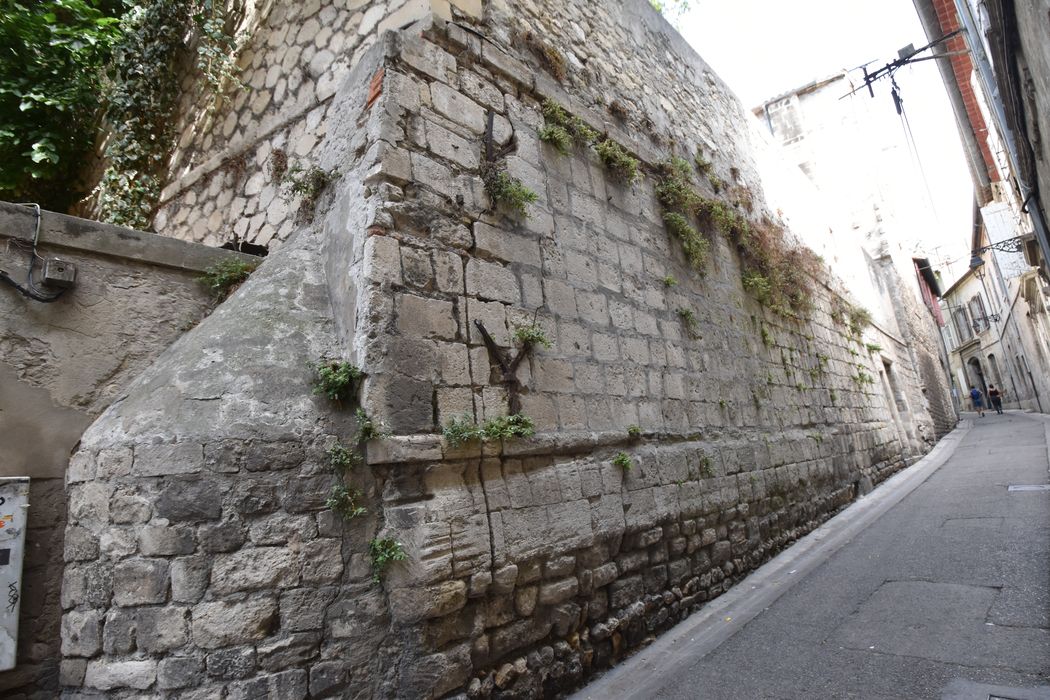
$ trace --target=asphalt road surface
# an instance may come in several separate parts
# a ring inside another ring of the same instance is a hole
[[[1049,420],[1017,412],[970,416],[926,458],[894,477],[643,650],[578,692],[574,699],[653,698],[673,700],[840,699],[1050,700],[1050,503],[1048,450]]]

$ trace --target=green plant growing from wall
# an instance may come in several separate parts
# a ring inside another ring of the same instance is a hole
[[[599,139],[600,135],[597,131],[589,126],[580,118],[570,114],[558,104],[547,98],[542,105],[542,111],[546,125],[563,128],[570,136],[576,146],[587,146],[594,143]]]
[[[630,440],[635,441],[641,439],[642,433],[640,426],[636,425],[630,425],[627,429],[627,433]]]
[[[519,413],[513,415],[496,417],[488,419],[480,427],[486,440],[499,440],[531,437],[535,432],[534,421],[527,415]]]
[[[539,139],[553,146],[561,155],[569,155],[574,145],[574,139],[567,129],[562,126],[554,124],[546,124],[538,130]]]
[[[701,455],[699,459],[699,470],[701,475],[705,478],[713,478],[715,474],[711,460],[708,455]]]
[[[364,375],[358,367],[346,361],[334,361],[328,360],[312,365],[315,376],[312,392],[316,395],[323,395],[333,401],[340,402],[351,397],[355,390],[358,382]]]
[[[372,565],[373,575],[371,580],[375,583],[379,583],[383,575],[392,563],[405,560],[407,556],[401,543],[391,538],[375,538],[369,542],[369,553]]]
[[[527,415],[520,413],[508,416],[500,416],[488,419],[480,425],[475,424],[472,418],[466,415],[452,418],[443,428],[442,434],[447,443],[452,447],[456,447],[476,441],[491,441],[531,437],[535,432],[534,421]]]
[[[531,348],[539,346],[549,349],[552,347],[552,342],[542,327],[535,323],[516,326],[512,337],[525,348]]]
[[[865,308],[857,306],[851,306],[848,311],[848,327],[851,335],[859,337],[862,331],[872,324],[872,318],[870,312]]]
[[[618,451],[611,461],[615,466],[619,467],[624,471],[631,471],[634,465],[633,461],[629,455],[622,451]]]
[[[363,463],[360,455],[356,450],[348,448],[338,443],[329,448],[327,454],[330,466],[339,474],[344,474]]]
[[[538,195],[519,180],[493,165],[483,168],[483,179],[488,196],[495,204],[524,217],[528,217],[528,205],[535,203],[538,199]]]
[[[718,401],[719,406],[721,410],[723,410],[727,409],[728,405],[727,401],[724,399],[720,398]]]
[[[704,275],[709,254],[709,243],[706,238],[696,230],[682,214],[675,212],[664,212],[663,219],[668,231],[678,239],[689,264],[694,270]]]
[[[865,348],[869,354],[875,354],[883,350],[882,346],[877,343],[871,342],[865,344]]]
[[[236,77],[235,59],[238,42],[226,33],[226,5],[208,0],[153,0],[147,3],[135,4],[122,20],[124,36],[115,48],[108,90],[102,96],[106,109],[104,126],[108,131],[104,156],[105,168],[97,189],[100,217],[107,222],[139,229],[148,229],[167,173],[169,156],[175,145],[176,112],[182,95],[183,65],[191,61],[201,78],[198,82],[201,97],[208,91],[221,102],[227,83],[240,84]]]
[[[359,502],[363,497],[360,491],[348,488],[342,485],[338,485],[333,488],[331,493],[326,502],[326,506],[345,520],[351,520],[367,513],[367,509],[360,505]]]
[[[299,163],[295,161],[287,165],[282,177],[283,192],[289,199],[298,199],[302,216],[309,217],[314,211],[319,198],[327,188],[338,176],[338,170],[326,171],[316,166],[305,167]]]
[[[204,273],[197,279],[205,285],[214,298],[221,301],[226,298],[242,284],[258,266],[258,263],[235,259],[228,259],[220,262],[206,269]]]
[[[762,341],[763,345],[767,347],[771,347],[774,343],[772,336],[765,325],[762,325],[760,331]]]
[[[695,338],[699,337],[699,322],[693,310],[685,307],[681,307],[676,310],[677,314],[686,328],[688,333]]]
[[[664,286],[670,288],[678,285],[678,280],[674,277],[670,275],[666,275],[662,280]]]
[[[373,420],[360,406],[355,412],[355,416],[357,423],[357,432],[354,440],[360,443],[364,443],[373,440],[386,439],[390,434],[384,429],[383,425]]]
[[[609,138],[607,138],[593,145],[595,150],[605,167],[615,179],[627,184],[633,183],[638,177],[639,160],[629,155],[621,145]]]
[[[465,415],[460,417],[453,417],[443,428],[442,434],[449,446],[455,448],[475,441],[479,441],[484,438],[484,434],[480,427],[476,425],[472,417]]]
[[[860,386],[870,385],[874,384],[874,379],[871,375],[866,372],[862,370],[858,370],[857,374],[853,378],[855,382]]]

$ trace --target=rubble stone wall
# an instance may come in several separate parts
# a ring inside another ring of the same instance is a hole
[[[70,696],[247,697],[438,697],[464,690],[471,695],[532,697],[574,685],[689,613],[929,445],[898,431],[881,385],[858,380],[879,370],[860,338],[846,331],[837,281],[815,280],[815,308],[809,319],[786,319],[764,310],[742,290],[737,254],[715,234],[706,276],[691,272],[664,226],[649,173],[678,144],[706,143],[720,177],[751,190],[759,215],[764,207],[740,104],[645,1],[589,3],[484,3],[484,20],[429,18],[381,37],[356,63],[330,102],[323,138],[310,157],[337,177],[307,218],[236,294],[161,357],[87,432],[70,468],[68,541],[80,542],[63,578],[63,679]],[[325,452],[355,432],[353,407],[312,395],[309,362],[338,356],[363,368],[362,409],[392,434],[367,444],[366,461],[347,476],[368,512],[345,522],[324,505],[335,478]],[[514,326],[536,320],[554,342],[531,353],[518,368],[523,408],[538,427],[534,438],[453,447],[439,433],[451,417],[490,418],[507,413],[509,398],[474,322],[479,320],[504,351],[514,354]],[[536,137],[543,98],[553,99],[639,156],[646,176],[630,186],[615,181],[589,150],[562,157]],[[502,167],[538,194],[526,217],[511,216],[489,202],[480,174],[488,124],[494,149],[506,149]],[[571,71],[563,84],[544,72],[520,39],[531,24],[566,56]],[[882,338],[918,424],[930,424],[907,353]],[[615,82],[637,86],[626,124],[593,108]],[[408,556],[373,579],[368,542],[378,536],[397,539]],[[630,457],[632,469],[612,463],[617,451]],[[697,319],[692,329],[677,310],[688,308]]]
[[[65,472],[71,454],[85,428],[180,334],[198,322],[214,302],[196,278],[210,265],[241,255],[44,211],[40,223],[38,255],[45,257],[57,256],[78,266],[77,284],[54,303],[30,300],[8,286],[0,287],[0,477],[30,476],[30,506],[22,580],[16,669],[0,673],[0,695],[6,698],[52,698],[58,690],[60,591],[64,561],[64,531],[66,516]],[[21,284],[28,267],[28,245],[36,234],[36,217],[32,208],[0,202],[0,267]]]

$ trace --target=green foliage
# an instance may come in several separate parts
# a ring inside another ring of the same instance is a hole
[[[678,282],[676,278],[670,275],[666,275],[662,280],[663,284],[668,288],[676,286]]]
[[[199,10],[193,18],[199,32],[199,39],[197,47],[197,64],[204,86],[209,89],[214,99],[209,111],[214,112],[216,104],[228,104],[230,100],[227,85],[233,85],[244,90],[235,61],[237,40],[225,32],[226,18],[223,4],[214,0],[204,0]]]
[[[362,461],[360,454],[356,451],[337,443],[330,448],[327,453],[330,466],[337,472],[341,474],[346,472],[360,465]]]
[[[629,425],[627,431],[628,437],[632,440],[637,440],[641,438],[642,432],[640,426],[636,425]]]
[[[661,177],[655,188],[658,199],[666,209],[681,214],[695,213],[701,199],[692,186],[692,173],[688,162],[680,158],[673,157],[659,165],[658,171]]]
[[[742,280],[744,289],[754,296],[761,303],[768,304],[772,297],[772,285],[769,279],[760,273],[752,270],[744,273]]]
[[[834,406],[836,402],[838,397],[837,398],[837,393],[834,389],[830,389],[832,390],[829,390],[829,397],[832,404]]]
[[[357,408],[355,412],[355,418],[357,422],[357,432],[355,438],[357,442],[362,443],[367,442],[371,440],[382,439],[389,437],[389,433],[383,429],[382,425],[374,421],[367,415],[363,409]]]
[[[0,164],[0,199],[38,202],[46,208],[64,212],[88,190],[81,180],[84,164],[90,160],[95,145],[106,66],[123,31],[119,18],[125,7],[119,0],[9,0],[0,6]]]
[[[258,267],[257,263],[234,259],[229,259],[216,264],[206,269],[203,275],[197,279],[209,289],[213,297],[220,300],[224,299],[238,286],[245,281],[254,270]]]
[[[612,463],[625,471],[629,471],[633,469],[634,464],[630,456],[626,453],[622,451],[618,451],[612,460]]]
[[[374,583],[379,583],[383,574],[391,563],[405,560],[407,556],[401,543],[389,538],[377,538],[370,541],[369,546],[369,553],[372,565],[373,573],[372,579]]]
[[[467,415],[460,417],[453,417],[444,427],[442,433],[445,440],[449,446],[454,448],[465,444],[483,439],[484,435],[480,427],[476,425],[473,419]]]
[[[697,337],[699,323],[692,309],[681,307],[676,310],[676,312],[692,337]]]
[[[586,146],[596,142],[599,138],[599,133],[588,125],[580,118],[570,114],[553,100],[546,99],[542,106],[542,111],[546,124],[563,128],[571,137],[573,142],[578,146]]]
[[[524,438],[532,436],[535,432],[535,426],[533,420],[526,415],[520,414],[490,418],[479,426],[467,415],[458,418],[454,418],[444,426],[442,433],[444,438],[452,448],[475,441],[491,441],[516,438]]]
[[[872,319],[870,312],[866,308],[855,306],[851,306],[848,311],[848,327],[851,335],[859,336],[864,329],[871,325]]]
[[[298,199],[302,215],[308,217],[312,214],[321,195],[332,181],[339,175],[335,170],[328,172],[316,166],[303,167],[298,161],[286,166],[282,178],[283,193],[286,197]]]
[[[239,85],[234,64],[236,49],[234,38],[226,34],[227,19],[225,5],[209,0],[153,0],[147,4],[134,6],[125,19],[126,35],[115,51],[113,78],[106,118],[110,132],[105,153],[106,168],[98,188],[100,213],[106,221],[136,228],[148,228],[166,173],[168,157],[174,145],[175,113],[181,96],[182,65],[192,59],[201,78],[198,82],[201,92],[210,91],[214,99],[222,102],[227,83]],[[189,53],[195,45],[196,57]]]
[[[728,407],[728,403],[725,399],[719,398],[718,402],[720,409],[724,410]]]
[[[333,401],[340,401],[350,397],[354,390],[357,382],[364,375],[359,368],[345,361],[326,361],[313,365],[315,376],[313,387],[313,394],[318,395],[322,394]]]
[[[366,513],[367,509],[359,505],[359,501],[363,498],[361,492],[341,485],[334,486],[331,493],[326,502],[326,506],[345,520],[350,520]]]
[[[683,215],[677,212],[664,212],[663,218],[668,230],[679,240],[690,266],[699,273],[704,274],[708,259],[710,245],[706,238],[695,229]]]
[[[865,343],[865,347],[869,354],[874,354],[879,352],[883,350],[882,346],[877,343]]]
[[[529,416],[520,413],[514,415],[491,418],[485,421],[481,427],[481,431],[486,440],[498,440],[516,438],[524,438],[532,436],[535,432],[535,426],[533,421]]]
[[[858,369],[857,375],[854,376],[853,379],[857,384],[861,386],[874,384],[875,382],[873,377],[865,371]]]
[[[638,176],[639,161],[628,154],[627,150],[611,139],[607,138],[594,145],[595,150],[605,167],[616,179],[629,184],[635,181]]]
[[[527,216],[527,206],[537,201],[538,195],[527,187],[520,181],[512,177],[506,172],[491,165],[483,175],[486,191],[493,202],[498,205],[503,206],[523,216]]]
[[[225,34],[225,5],[209,0],[152,0],[146,4],[135,5],[124,18],[125,35],[114,51],[111,89],[107,96],[106,124],[110,131],[104,156],[107,164],[99,185],[99,204],[101,217],[108,222],[147,230],[162,187],[170,153],[174,145],[175,112],[182,96],[180,67],[189,59],[193,59],[202,76],[201,90],[211,89],[219,95],[222,85],[233,72],[233,40]],[[197,56],[192,58],[189,50],[196,36]]]
[[[541,346],[548,349],[552,348],[552,342],[546,334],[542,327],[534,323],[527,325],[521,325],[516,327],[513,334],[513,338],[525,347],[530,347]]]
[[[763,345],[767,347],[771,347],[774,343],[773,337],[765,325],[762,325],[760,331],[762,341]]]
[[[705,478],[713,478],[715,474],[709,455],[702,455],[699,459],[699,466],[700,474]]]
[[[545,124],[538,132],[539,139],[553,146],[561,155],[568,155],[573,147],[574,139],[572,135],[562,126],[554,124]]]

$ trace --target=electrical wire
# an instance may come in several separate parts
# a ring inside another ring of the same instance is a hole
[[[0,281],[11,286],[28,298],[45,303],[50,303],[59,299],[68,289],[64,288],[54,293],[49,293],[40,289],[36,284],[33,277],[37,262],[45,260],[37,252],[41,226],[42,212],[38,203],[18,203],[23,206],[33,207],[35,216],[35,227],[32,242],[16,238],[11,239],[8,244],[29,253],[29,265],[24,286],[15,281],[6,271],[0,270]]]

